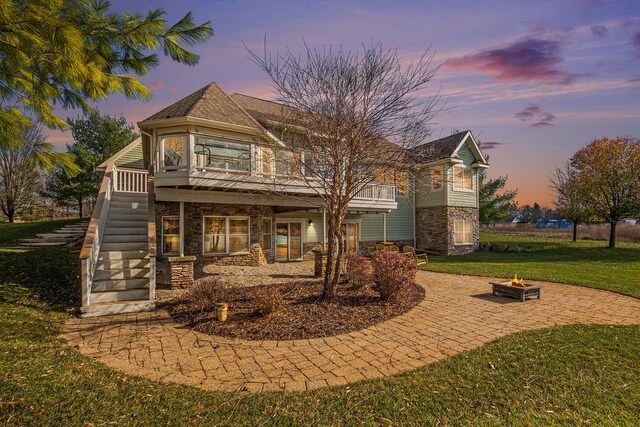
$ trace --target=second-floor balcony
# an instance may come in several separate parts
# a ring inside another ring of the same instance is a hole
[[[157,187],[204,188],[226,191],[251,192],[295,196],[317,197],[318,191],[322,191],[322,186],[307,169],[315,167],[316,172],[320,166],[312,163],[312,156],[302,152],[298,153],[284,148],[257,144],[253,142],[190,134],[162,136],[157,143],[155,181]],[[350,204],[351,209],[393,209],[397,207],[395,185],[371,183],[363,186]]]

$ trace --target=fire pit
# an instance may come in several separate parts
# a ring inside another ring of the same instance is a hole
[[[518,279],[516,275],[511,281],[503,282],[490,282],[492,286],[492,295],[501,294],[519,299],[523,302],[525,302],[527,298],[537,297],[537,299],[541,299],[541,291],[542,287],[538,285],[525,284],[524,279]]]

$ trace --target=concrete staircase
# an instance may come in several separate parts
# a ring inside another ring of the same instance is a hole
[[[91,306],[83,309],[84,316],[93,316],[146,310],[154,308],[153,295],[150,294],[151,260],[148,253],[148,202],[146,193],[113,192],[108,210],[106,225],[101,243],[95,272],[91,286],[90,298]]]
[[[72,246],[78,243],[85,235],[89,223],[89,219],[72,224],[68,224],[60,228],[49,233],[45,233],[37,234],[37,238],[22,239],[19,246],[22,247],[36,247],[59,246]]]

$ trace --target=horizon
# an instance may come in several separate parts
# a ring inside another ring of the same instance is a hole
[[[274,98],[266,77],[249,59],[245,45],[253,50],[262,49],[265,36],[271,53],[289,48],[294,52],[301,51],[303,41],[312,46],[332,45],[355,50],[364,43],[381,43],[386,48],[396,48],[407,61],[417,58],[431,47],[434,66],[442,66],[422,94],[427,96],[439,93],[446,111],[435,118],[431,140],[446,136],[456,129],[470,129],[482,143],[483,152],[490,157],[489,177],[508,175],[507,189],[519,189],[517,200],[520,205],[538,203],[542,206],[552,206],[553,199],[547,180],[556,167],[562,166],[579,148],[600,137],[640,136],[640,2],[622,1],[577,0],[563,3],[545,1],[532,5],[513,1],[457,1],[434,4],[408,1],[384,2],[289,1],[273,2],[186,0],[178,4],[165,0],[131,3],[118,0],[112,2],[115,9],[144,12],[151,7],[164,7],[173,23],[192,10],[197,22],[211,20],[215,35],[206,43],[193,49],[202,56],[196,67],[186,67],[161,57],[160,66],[141,81],[154,92],[152,99],[145,103],[114,96],[95,105],[101,112],[124,117],[134,124],[214,80],[228,93],[237,92],[269,100]],[[51,141],[59,148],[73,142],[70,132],[49,131]],[[76,117],[80,112],[56,109],[60,117]]]

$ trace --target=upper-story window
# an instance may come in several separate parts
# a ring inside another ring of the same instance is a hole
[[[454,181],[453,186],[454,190],[460,190],[473,191],[473,176],[472,169],[461,166],[455,166],[453,170],[454,174]]]
[[[302,154],[297,152],[293,152],[289,150],[277,150],[275,158],[276,166],[276,175],[281,176],[301,176],[301,167],[302,163],[301,158]]]
[[[179,135],[177,136],[170,136],[162,137],[161,140],[163,154],[162,165],[166,170],[178,169],[187,166],[187,160],[186,156],[187,148],[188,136],[184,135]]]
[[[397,175],[397,194],[400,195],[406,195],[407,193],[407,174],[404,172],[398,172]]]
[[[195,141],[194,152],[197,168],[209,168],[221,170],[229,172],[250,172],[251,163],[250,144],[239,142],[234,142],[212,137],[196,136]]]
[[[432,175],[431,186],[432,190],[442,190],[443,186],[443,169],[444,168],[440,167],[432,170]]]

